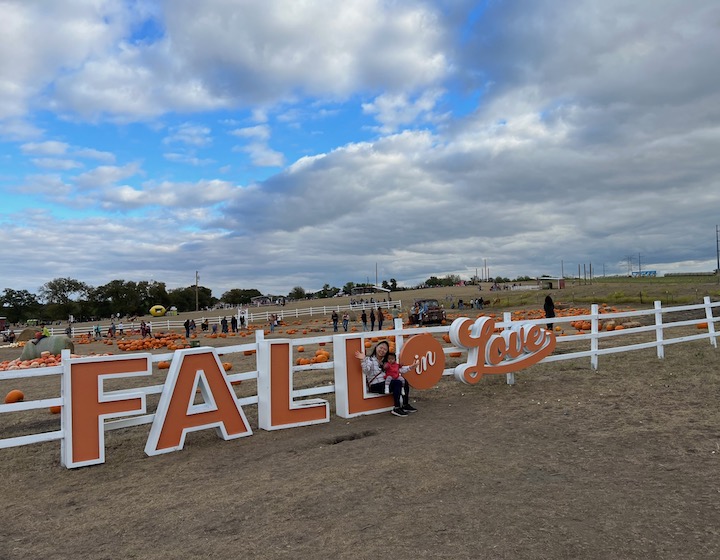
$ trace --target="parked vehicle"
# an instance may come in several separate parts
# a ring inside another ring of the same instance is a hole
[[[419,299],[414,301],[414,305],[409,314],[409,320],[410,324],[424,324],[440,323],[446,319],[446,315],[445,311],[439,303],[437,299]]]

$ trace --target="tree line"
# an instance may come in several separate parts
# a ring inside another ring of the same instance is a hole
[[[195,285],[167,290],[165,282],[113,280],[102,286],[94,287],[73,278],[56,278],[42,285],[37,294],[24,290],[5,289],[0,298],[0,314],[13,323],[19,323],[34,318],[44,322],[65,321],[71,316],[80,322],[109,317],[118,313],[122,316],[138,316],[146,314],[153,305],[161,305],[167,308],[175,307],[179,312],[184,312],[211,308],[220,302],[235,306],[250,304],[253,297],[264,295],[259,290],[235,288],[224,292],[220,298],[214,297],[210,288]],[[350,295],[355,287],[373,286],[372,284],[348,282],[341,288],[325,284],[321,290],[310,292],[299,286],[294,287],[287,295],[270,295],[271,298],[285,298],[292,300],[334,297],[338,295]],[[448,275],[442,278],[431,276],[422,285],[432,287],[456,285],[462,281],[458,275]],[[409,289],[397,285],[396,279],[382,281],[382,287],[392,291]],[[495,281],[501,282],[510,280],[498,277]]]

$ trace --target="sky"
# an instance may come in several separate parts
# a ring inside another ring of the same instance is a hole
[[[169,289],[194,285],[196,278],[217,297],[235,287],[270,294],[393,279],[401,286],[414,286],[433,276],[549,276],[586,274],[591,264],[595,276],[654,269],[657,273],[713,271],[716,267],[720,193],[720,2],[705,0],[202,0],[0,0],[0,289],[37,291],[54,278],[72,278],[96,287],[114,280],[165,282]]]

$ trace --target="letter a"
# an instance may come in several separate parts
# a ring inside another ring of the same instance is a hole
[[[156,455],[182,449],[187,432],[202,430],[215,427],[219,437],[226,440],[253,435],[243,411],[236,399],[232,388],[224,373],[219,359],[215,351],[205,348],[176,350],[161,396],[145,449],[147,455]],[[204,403],[194,404],[196,392],[200,389]]]

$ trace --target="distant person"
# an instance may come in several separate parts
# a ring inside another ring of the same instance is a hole
[[[543,307],[544,309],[545,315],[547,319],[551,319],[555,317],[555,306],[553,301],[550,295],[547,295],[545,299]],[[554,323],[552,322],[547,322],[547,330],[552,330]]]
[[[365,310],[363,308],[361,315],[361,320],[363,327],[363,331],[367,331],[368,330],[367,325],[367,314]]]
[[[348,313],[346,312],[345,312],[342,317],[342,323],[344,331],[346,332],[348,331],[349,321],[350,318]]]
[[[337,312],[333,310],[331,317],[332,322],[333,326],[333,330],[334,332],[338,332],[338,328],[339,316]]]
[[[189,338],[190,334],[190,323],[189,319],[186,319],[183,324],[185,330],[185,334],[186,338]]]
[[[371,309],[370,316],[370,326],[371,324],[370,330],[373,331],[374,329],[376,319],[376,315],[375,314],[374,309]]]
[[[238,321],[236,316],[232,316],[231,321],[231,330],[234,334],[235,333],[238,331]]]
[[[379,307],[377,316],[378,328],[379,331],[382,330],[383,323],[384,319],[384,314],[381,308],[380,309]]]

